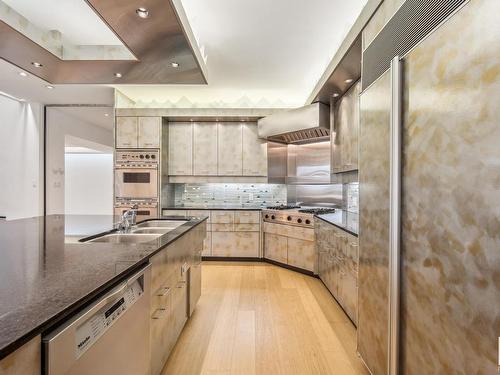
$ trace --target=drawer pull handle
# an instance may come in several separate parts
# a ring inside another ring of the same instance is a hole
[[[163,287],[158,291],[157,296],[158,296],[162,297],[168,295],[170,293],[171,289],[170,287]]]
[[[180,281],[177,285],[176,287],[179,288],[183,288],[185,286],[186,282],[187,281]]]
[[[152,319],[156,320],[161,318],[167,315],[166,313],[167,309],[165,308],[159,308],[155,310],[152,316]]]

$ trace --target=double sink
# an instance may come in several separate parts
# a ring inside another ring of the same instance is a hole
[[[151,221],[147,221],[131,227],[129,232],[123,233],[119,232],[115,232],[103,235],[84,242],[93,243],[105,243],[122,244],[145,243],[154,240],[172,230],[187,222],[184,220],[153,220]]]

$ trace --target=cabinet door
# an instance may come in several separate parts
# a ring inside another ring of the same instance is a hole
[[[207,232],[206,237],[203,242],[203,247],[202,256],[211,256],[212,254],[212,234],[211,232]]]
[[[169,158],[168,163],[169,175],[193,175],[193,162],[192,157],[193,151],[192,147],[193,135],[193,127],[191,123],[171,123],[169,126]]]
[[[194,152],[193,163],[193,167],[194,175],[203,176],[210,176],[217,175],[217,124],[207,123],[195,123],[193,126],[193,148]]]
[[[287,242],[288,252],[288,264],[296,267],[310,271],[317,272],[317,259],[315,245],[314,241],[308,241],[292,238],[288,238]]]
[[[187,211],[185,210],[173,210],[163,209],[162,212],[162,216],[187,216]]]
[[[138,117],[138,148],[160,148],[161,128],[161,117]]]
[[[264,242],[264,257],[285,264],[287,263],[287,239],[286,237],[268,233],[265,233]]]
[[[218,124],[218,175],[223,176],[242,176],[242,151],[242,125],[234,123],[225,123],[223,124]]]
[[[212,232],[212,256],[229,257],[236,253],[237,240],[236,237],[235,232]]]
[[[357,275],[350,270],[345,270],[342,275],[342,293],[341,300],[343,301],[343,305],[344,309],[353,322],[357,324]]]
[[[116,117],[116,148],[137,148],[138,144],[138,117]]]
[[[239,257],[259,257],[260,237],[260,232],[235,232],[235,239],[236,243],[233,251],[230,256]]]
[[[216,224],[233,224],[234,222],[234,211],[227,211],[223,210],[225,211],[211,211],[211,223]]]
[[[258,138],[258,125],[253,123],[243,124],[242,131],[243,163],[243,176],[267,176],[267,141]]]
[[[41,372],[42,363],[41,358],[41,349],[42,345],[40,334],[16,350],[8,355],[0,361],[0,375],[39,375]]]

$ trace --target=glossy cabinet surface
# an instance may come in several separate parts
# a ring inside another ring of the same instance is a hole
[[[218,124],[218,176],[241,176],[243,171],[243,159],[242,152],[243,154],[242,135],[242,125],[239,123],[226,123],[222,124]]]
[[[333,106],[334,118],[333,123],[331,148],[332,146],[332,173],[344,172],[358,169],[358,149],[359,127],[359,97],[361,86],[359,81]]]
[[[161,130],[161,124],[162,120],[161,117],[138,117],[138,148],[160,148]]]
[[[319,262],[318,266],[320,278],[354,323],[357,324],[357,305],[358,278],[357,274],[358,266],[358,238],[330,224],[315,218],[316,247],[319,257]]]
[[[169,129],[169,148],[168,152],[169,158],[169,166],[168,164],[169,175],[180,176],[193,175],[193,125],[190,123],[170,123],[168,127]]]
[[[217,124],[213,123],[195,123],[193,126],[193,148],[194,152],[193,159],[193,174],[196,176],[216,176],[218,172],[218,149]]]
[[[242,126],[242,151],[243,155],[242,164],[242,174],[245,176],[267,176],[267,141],[258,138],[258,129],[257,124],[249,123]]]
[[[137,148],[138,144],[138,137],[137,139],[138,131],[138,117],[116,117],[116,148]]]

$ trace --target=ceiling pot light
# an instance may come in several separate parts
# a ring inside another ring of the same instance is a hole
[[[22,71],[23,72],[19,72],[19,75],[23,77],[27,77],[29,75],[27,73]]]
[[[117,78],[121,78],[122,76],[122,74],[117,72],[116,74],[115,72],[114,76]]]
[[[180,66],[179,63],[175,62],[172,62],[171,65],[173,68],[178,68]]]
[[[349,78],[350,79],[346,79],[344,82],[349,84],[350,83],[354,82],[353,81],[353,79]]]
[[[331,95],[335,98],[339,97],[341,95],[338,93],[334,93]]]
[[[46,85],[46,88],[51,90],[54,89],[54,86],[50,85]]]
[[[107,117],[110,115],[107,113],[105,113],[104,116]]]
[[[136,14],[141,18],[146,19],[144,18],[148,18],[149,14],[148,10],[146,8],[142,7],[141,7],[136,10]]]
[[[34,66],[38,68],[43,67],[43,65],[41,63],[37,62],[32,62],[31,64]]]

